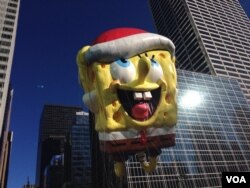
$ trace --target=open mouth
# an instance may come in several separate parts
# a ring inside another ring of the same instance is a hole
[[[150,118],[154,113],[158,105],[160,98],[161,88],[158,88],[153,90],[147,91],[135,91],[118,89],[117,92],[119,100],[125,111],[133,118],[140,121],[144,121]]]

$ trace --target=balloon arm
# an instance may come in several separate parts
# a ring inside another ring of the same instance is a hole
[[[83,99],[84,104],[89,108],[91,112],[96,113],[97,113],[99,109],[98,100],[97,94],[95,90],[92,91],[84,94]]]
[[[137,159],[141,164],[142,167],[146,173],[149,173],[154,171],[156,167],[157,163],[157,157],[149,157],[149,161],[147,161],[146,156],[146,154],[142,152],[136,154]]]

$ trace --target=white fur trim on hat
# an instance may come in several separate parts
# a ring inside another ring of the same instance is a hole
[[[87,63],[92,63],[97,61],[99,62],[106,63],[110,63],[118,59],[123,58],[129,58],[141,53],[152,50],[165,50],[169,51],[172,57],[174,56],[175,52],[175,47],[171,40],[163,36],[157,34],[151,33],[142,33],[138,34],[132,35],[129,36],[110,41],[97,44],[94,45],[89,48],[85,55],[85,59]]]

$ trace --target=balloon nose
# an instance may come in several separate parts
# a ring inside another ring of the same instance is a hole
[[[138,65],[138,75],[139,73],[138,79],[139,83],[143,83],[144,82],[147,75],[150,69],[151,64],[151,60],[147,57],[144,56],[140,58]]]

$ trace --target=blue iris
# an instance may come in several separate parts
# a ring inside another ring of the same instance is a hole
[[[130,63],[132,63],[128,60],[122,59],[120,59],[116,61],[115,62],[122,67],[126,67],[130,66]]]

